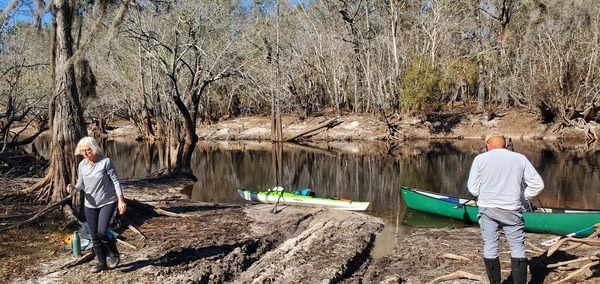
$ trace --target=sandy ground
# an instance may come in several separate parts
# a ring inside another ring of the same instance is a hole
[[[184,184],[180,181],[137,180],[124,182],[129,198],[179,215],[142,214],[131,209],[125,215],[132,226],[123,223],[115,229],[123,242],[118,245],[122,253],[122,262],[117,268],[97,274],[88,272],[96,261],[81,261],[91,255],[86,250],[83,257],[74,257],[59,240],[74,229],[65,224],[57,211],[32,224],[2,232],[0,236],[0,278],[2,283],[102,283],[107,282],[130,283],[486,283],[481,250],[482,242],[477,227],[459,227],[439,229],[414,228],[406,235],[393,237],[394,248],[382,254],[373,255],[378,239],[386,229],[382,220],[365,214],[306,207],[279,207],[280,213],[271,214],[272,205],[231,205],[190,202],[180,191]],[[499,130],[516,139],[559,139],[584,137],[583,127],[553,132],[552,126],[540,126],[532,114],[508,113],[491,121],[482,121],[477,115],[463,114],[434,121],[405,117],[392,118],[399,131],[393,135],[396,140],[449,138],[456,139],[480,139],[491,130]],[[580,267],[581,263],[564,270],[546,268],[547,264],[597,253],[592,247],[584,246],[565,252],[558,252],[549,258],[543,257],[546,249],[538,244],[554,235],[527,234],[527,245],[530,262],[530,283],[551,283],[568,275]],[[251,139],[260,140],[269,139],[268,117],[230,119],[217,125],[199,127],[200,139],[229,140]],[[319,131],[310,137],[314,140],[382,139],[390,134],[385,123],[375,118],[349,116],[341,118],[342,123],[331,129]],[[33,203],[31,197],[10,195],[10,189],[22,188],[36,180],[5,180],[0,187],[0,229],[30,216],[45,206]],[[292,135],[328,119],[324,117],[301,122],[288,117],[284,119],[284,134]],[[588,270],[566,283],[599,283],[600,279]],[[510,273],[508,248],[503,241],[502,253],[503,277],[508,280]],[[126,125],[114,131],[114,136],[133,131]],[[457,272],[461,274],[443,281],[438,278]]]

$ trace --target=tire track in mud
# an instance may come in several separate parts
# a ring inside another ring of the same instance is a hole
[[[302,220],[298,227],[298,231],[291,234],[292,236],[264,255],[238,276],[231,280],[236,283],[313,283],[317,281],[323,283],[339,283],[353,274],[367,260],[375,239],[376,234],[383,229],[382,220],[359,213],[311,208],[305,208],[306,218],[298,217],[295,212],[286,213],[286,210],[272,216],[267,219]],[[262,219],[252,225],[256,230],[267,224],[273,224],[272,220]],[[247,211],[250,215],[254,215],[251,211]],[[296,232],[298,236],[293,236]]]

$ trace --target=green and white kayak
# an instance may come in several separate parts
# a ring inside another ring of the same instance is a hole
[[[269,203],[276,204],[279,200],[279,204],[284,205],[295,205],[317,207],[325,207],[334,209],[356,211],[363,211],[367,209],[370,203],[366,201],[356,201],[343,198],[328,198],[314,197],[309,195],[295,194],[290,192],[274,190],[258,191],[247,189],[238,189],[238,192],[243,199],[250,201],[254,201],[264,203]]]

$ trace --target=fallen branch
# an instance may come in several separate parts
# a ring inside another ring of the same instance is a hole
[[[120,217],[123,221],[127,223],[128,228],[140,235],[145,241],[147,238],[138,228],[134,226],[132,222],[128,218],[123,215],[119,215],[119,219]]]
[[[445,258],[457,260],[464,261],[469,261],[470,259],[463,256],[447,253],[437,257],[440,258]]]
[[[286,142],[293,141],[300,137],[324,128],[331,128],[341,123],[338,119],[337,117],[326,121],[316,126],[285,139]]]
[[[37,220],[45,215],[50,212],[58,208],[63,205],[68,201],[70,201],[71,197],[70,193],[69,195],[68,195],[64,198],[53,204],[49,205],[40,211],[30,218],[26,220],[10,226],[0,229],[0,232],[3,232],[15,227],[18,227],[32,222]]]
[[[128,208],[130,208],[141,211],[141,214],[157,214],[154,216],[163,215],[161,216],[176,217],[189,217],[185,214],[181,214],[167,211],[163,209],[158,208],[152,205],[133,199],[128,199],[126,200]]]
[[[138,248],[133,245],[125,241],[118,238],[116,238],[116,240],[117,242],[126,246],[135,250],[138,250],[136,249]]]
[[[446,275],[437,278],[428,283],[433,284],[445,281],[464,278],[472,280],[482,281],[483,283],[483,278],[477,275],[470,273],[462,271],[456,271],[456,272]]]
[[[187,215],[183,214],[176,213],[167,211],[160,208],[158,208],[154,207],[153,209],[157,214],[170,217],[188,217]]]

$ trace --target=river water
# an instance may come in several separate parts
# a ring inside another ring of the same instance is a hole
[[[381,142],[362,142],[358,143],[334,142],[306,145],[288,143],[274,144],[267,142],[199,142],[192,161],[193,172],[199,181],[183,191],[194,201],[234,204],[246,203],[237,195],[236,188],[266,189],[279,184],[288,190],[309,188],[319,196],[340,197],[356,200],[368,200],[372,203],[365,213],[383,218],[387,224],[377,242],[375,255],[388,251],[398,241],[398,237],[411,229],[403,224],[405,209],[399,189],[401,185],[454,195],[469,196],[466,186],[469,168],[474,157],[485,149],[481,140],[460,140],[442,141],[430,140],[393,144]],[[514,141],[514,150],[527,156],[543,178],[546,187],[534,203],[544,206],[593,209],[600,209],[600,156],[594,145],[571,143],[536,141]],[[153,143],[130,140],[113,140],[101,142],[105,153],[112,158],[122,179],[141,177],[162,168],[167,155],[163,148]],[[456,226],[454,222],[412,212],[411,222],[418,221],[424,226]],[[39,142],[38,149],[47,149],[47,143]],[[279,157],[281,163],[276,163],[275,157]]]

